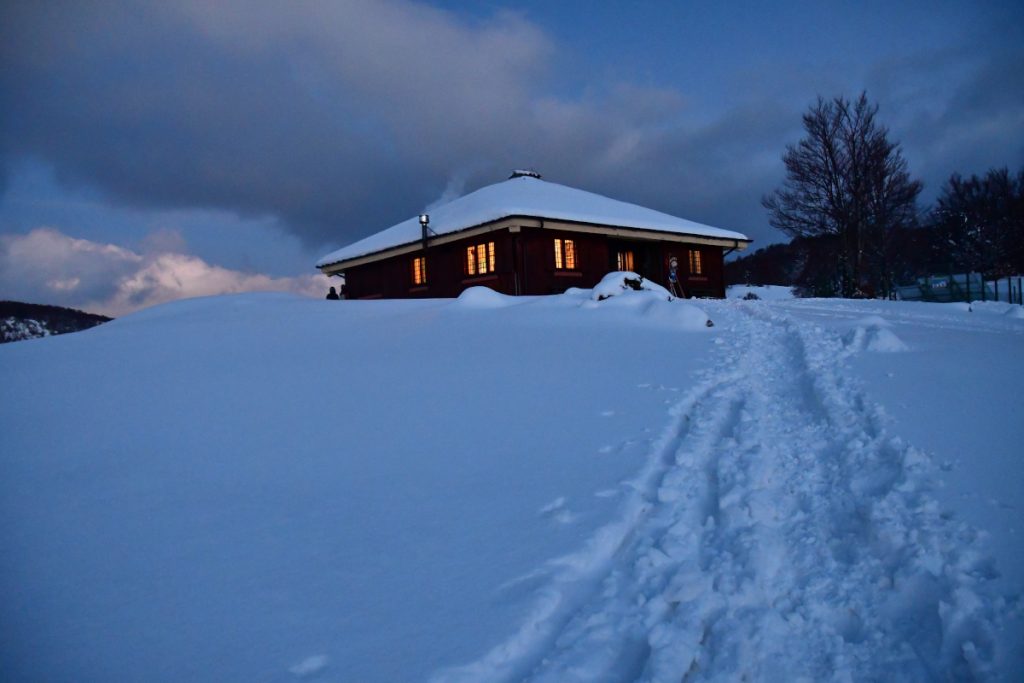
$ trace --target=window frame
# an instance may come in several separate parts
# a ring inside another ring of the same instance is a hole
[[[632,249],[617,249],[617,270],[620,272],[635,272],[635,255]]]
[[[688,257],[689,273],[691,275],[703,275],[702,260],[702,255],[700,250],[690,248]]]
[[[580,257],[577,240],[573,239],[558,237],[553,238],[554,252],[554,265],[556,271],[579,271]]]
[[[465,246],[465,257],[463,261],[463,267],[465,275],[470,276],[478,276],[487,275],[496,272],[496,249],[494,240]]]
[[[421,256],[413,256],[410,267],[411,272],[412,286],[417,287],[428,286],[428,274],[426,260],[426,255]]]

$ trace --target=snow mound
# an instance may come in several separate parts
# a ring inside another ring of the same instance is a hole
[[[780,285],[732,285],[727,288],[726,295],[726,299],[736,299],[755,298],[765,300],[783,300],[795,298],[792,287]]]
[[[597,305],[609,309],[634,310],[638,317],[646,321],[692,331],[701,331],[714,326],[706,311],[695,305],[681,300],[664,301],[658,293],[644,291],[604,301]]]
[[[475,286],[467,289],[462,292],[456,300],[455,305],[462,308],[475,309],[502,308],[516,303],[515,297],[499,293],[487,287],[481,286]]]
[[[315,655],[309,657],[289,668],[291,673],[300,678],[307,678],[318,674],[324,670],[329,664],[329,658],[325,655]]]
[[[978,314],[985,316],[1004,316],[1011,319],[1024,319],[1024,306],[997,301],[985,301],[977,300],[969,303],[965,302],[950,302],[937,305],[945,306],[947,310]],[[927,304],[933,306],[937,304]]]
[[[844,338],[847,348],[854,352],[865,351],[888,353],[909,351],[909,347],[891,330],[889,321],[879,316],[871,315],[856,321],[855,326]]]
[[[874,328],[870,332],[865,349],[869,351],[880,352],[899,352],[908,351],[909,347],[896,335],[890,330],[882,328]]]
[[[990,301],[973,301],[970,306],[972,312],[996,316],[1008,316],[1012,318],[1024,318],[1024,308],[1017,304],[1011,304],[1006,302]]]
[[[593,289],[591,299],[599,301],[628,292],[643,291],[657,292],[664,300],[672,301],[675,297],[665,288],[644,278],[636,273],[628,271],[616,271],[608,273]]]
[[[707,313],[696,305],[676,299],[664,287],[652,282],[633,272],[621,271],[607,274],[579,305],[586,309],[598,309],[608,312],[620,312],[628,316],[631,322],[640,321],[693,331],[704,330],[714,325]],[[566,294],[577,299],[582,292],[578,290]]]

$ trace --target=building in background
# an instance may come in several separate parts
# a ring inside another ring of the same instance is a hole
[[[609,271],[632,271],[661,284],[667,284],[670,258],[677,260],[679,281],[686,296],[724,297],[723,259],[728,252],[745,249],[752,240],[740,233],[707,226],[629,203],[542,180],[538,173],[516,170],[508,180],[482,188],[420,216],[402,222],[323,257],[316,265],[326,275],[344,275],[347,298],[455,297],[468,287],[481,285],[509,295],[561,293],[570,287],[592,287]]]

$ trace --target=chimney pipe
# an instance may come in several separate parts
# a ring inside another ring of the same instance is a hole
[[[429,214],[419,214],[419,220],[421,227],[421,232],[422,246],[425,251],[427,247],[429,226]]]

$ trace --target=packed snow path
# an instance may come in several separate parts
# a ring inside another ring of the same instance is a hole
[[[976,550],[974,531],[942,516],[927,489],[929,460],[886,429],[884,413],[843,377],[843,358],[851,352],[840,336],[757,303],[721,304],[709,310],[726,333],[720,337],[721,359],[673,410],[673,421],[655,446],[647,470],[639,476],[621,519],[599,531],[578,554],[555,561],[532,614],[513,636],[475,663],[436,674],[437,681],[492,680],[570,681],[827,680],[934,680],[988,678],[991,672],[999,600],[987,594],[992,568]]]

